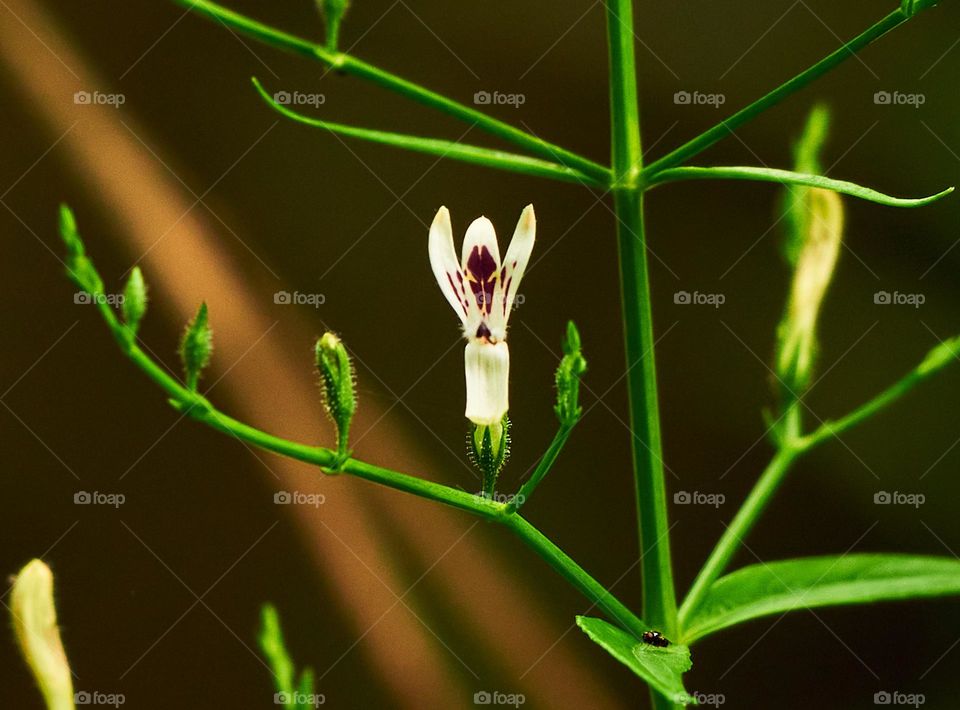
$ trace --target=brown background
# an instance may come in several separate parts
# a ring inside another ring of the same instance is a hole
[[[474,520],[350,479],[331,480],[183,421],[118,353],[91,308],[77,305],[57,259],[56,204],[68,200],[111,288],[140,259],[155,298],[142,338],[171,368],[180,325],[201,299],[209,299],[219,350],[207,382],[224,408],[273,431],[310,441],[330,440],[312,389],[310,339],[330,326],[341,332],[359,360],[361,456],[473,491],[477,484],[463,461],[462,366],[454,319],[429,273],[425,226],[441,203],[451,208],[457,230],[484,213],[508,236],[523,204],[537,205],[539,243],[512,328],[514,457],[502,487],[511,489],[552,437],[552,372],[565,319],[578,321],[591,367],[583,402],[590,412],[528,510],[532,521],[630,604],[639,599],[636,557],[612,219],[608,200],[581,186],[552,184],[361,144],[281,121],[256,98],[247,80],[256,74],[269,89],[324,93],[320,115],[348,123],[495,145],[479,132],[360,82],[243,39],[168,2],[6,0],[0,10],[0,223],[3,239],[2,486],[0,569],[10,572],[41,554],[56,572],[61,619],[79,690],[124,693],[127,707],[272,707],[270,677],[253,652],[259,604],[278,603],[296,660],[316,667],[330,707],[470,707],[476,690],[525,693],[528,707],[644,707],[642,684],[569,625],[588,605],[515,540]],[[678,585],[684,590],[768,456],[760,410],[771,402],[767,362],[788,279],[778,253],[774,189],[764,185],[704,183],[663,187],[649,196],[649,220],[665,443],[671,490],[723,493],[722,508],[671,506]],[[525,94],[523,107],[495,107],[496,115],[601,161],[607,154],[608,118],[602,5],[585,3],[358,3],[342,36],[358,55],[468,103],[478,90]],[[960,550],[957,401],[960,372],[950,371],[871,423],[818,451],[797,468],[739,558],[743,564],[803,554],[891,550],[950,555]],[[830,173],[901,195],[927,194],[959,181],[957,4],[947,3],[904,27],[701,157],[699,163],[789,165],[789,147],[814,101],[827,100],[836,116],[826,158]],[[727,708],[872,707],[876,690],[923,692],[929,708],[954,706],[960,607],[949,600],[797,614],[753,622],[698,645],[688,688],[725,695]],[[848,200],[847,244],[822,322],[824,377],[809,399],[817,417],[838,416],[899,376],[938,341],[958,332],[959,202],[955,198],[918,211],[904,211]],[[812,63],[896,3],[726,2],[637,3],[645,145],[655,157]],[[304,36],[321,33],[309,2],[237,2],[230,5]],[[36,708],[38,700],[10,639],[0,646],[0,705]],[[324,493],[321,508],[274,506],[275,489]],[[124,493],[120,510],[72,504],[77,490]],[[677,290],[725,294],[720,310],[674,305]],[[921,509],[873,505],[878,490],[924,493]],[[877,290],[925,294],[920,309],[873,305]],[[120,109],[74,105],[77,89],[125,95]],[[678,90],[724,94],[723,109],[674,105]],[[921,108],[875,105],[878,89],[925,95]],[[275,305],[280,290],[325,294],[322,308]]]

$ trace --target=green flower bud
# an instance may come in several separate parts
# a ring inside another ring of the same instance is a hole
[[[124,298],[121,308],[124,321],[135,336],[146,311],[148,299],[147,292],[147,287],[140,268],[135,265],[124,289]]]
[[[557,400],[554,410],[562,426],[573,426],[582,414],[582,409],[578,403],[580,378],[587,368],[587,364],[580,350],[580,337],[574,322],[570,321],[567,326],[566,336],[562,344],[564,355],[555,373],[555,378],[557,393]]]
[[[780,402],[782,411],[786,412],[794,401],[805,393],[811,382],[818,352],[817,323],[821,306],[833,275],[840,251],[844,220],[842,200],[835,192],[809,187],[788,187],[785,198],[787,233],[785,256],[794,271],[788,302],[778,329],[778,339],[774,371],[781,384]],[[830,113],[819,105],[812,110],[800,139],[794,148],[796,172],[815,173],[820,172],[820,155],[826,138]]]
[[[209,364],[213,350],[212,331],[208,323],[208,311],[205,301],[200,307],[196,315],[187,325],[180,341],[179,352],[183,365],[188,389],[195,391],[202,372]]]
[[[53,595],[53,575],[48,566],[39,559],[34,559],[24,567],[16,577],[12,590],[10,608],[14,630],[22,654],[30,668],[49,710],[74,710],[74,700],[71,673],[59,632]]]
[[[84,245],[78,231],[77,224],[72,210],[65,204],[61,204],[60,209],[59,224],[60,234],[67,248],[67,257],[65,263],[68,277],[80,289],[92,294],[98,294],[103,292],[103,282],[93,265],[86,255]]]
[[[500,424],[486,425],[474,425],[473,431],[468,437],[468,451],[471,459],[482,475],[482,492],[487,498],[492,498],[496,488],[497,479],[502,469],[509,457],[510,449],[510,420],[505,414]]]
[[[338,442],[338,453],[344,460],[348,455],[349,430],[356,408],[356,399],[354,385],[354,373],[352,364],[346,349],[341,340],[333,332],[326,332],[316,343],[316,365],[321,377],[321,388],[324,406],[330,418],[337,428]]]
[[[796,262],[793,282],[787,308],[778,330],[779,339],[776,366],[776,374],[784,386],[786,399],[800,397],[810,385],[818,349],[816,330],[819,312],[837,262],[841,245],[844,217],[842,202],[836,193],[815,188],[808,193],[808,207],[811,216],[808,235]]]
[[[339,40],[339,32],[341,23],[350,5],[350,0],[315,0],[318,9],[324,22],[326,29],[326,40],[325,45],[328,50],[333,51],[337,51]]]

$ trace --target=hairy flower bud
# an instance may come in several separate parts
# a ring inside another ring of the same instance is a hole
[[[124,321],[134,335],[138,331],[140,323],[146,313],[148,297],[146,284],[139,266],[135,266],[132,270],[124,290],[124,297],[121,308]]]
[[[59,633],[53,596],[53,576],[48,566],[39,559],[34,559],[24,567],[16,577],[11,594],[10,610],[15,633],[21,652],[30,668],[49,710],[73,710],[74,702],[71,673]]]
[[[61,204],[60,209],[59,224],[60,234],[68,252],[65,263],[68,277],[78,288],[91,294],[103,292],[103,282],[92,263],[86,255],[84,245],[78,231],[76,220],[72,211],[68,205]]]
[[[321,376],[321,384],[324,407],[337,428],[338,442],[338,452],[341,457],[346,457],[348,453],[349,430],[356,408],[353,367],[346,349],[341,340],[333,332],[327,332],[316,342],[316,365]]]
[[[587,370],[587,363],[581,353],[581,347],[579,334],[574,322],[568,322],[566,336],[562,345],[564,355],[555,373],[557,400],[554,410],[562,426],[573,426],[582,414],[582,409],[579,405],[579,390],[580,376]]]
[[[213,350],[212,331],[208,322],[208,311],[205,301],[200,307],[196,315],[187,325],[181,339],[179,350],[185,373],[188,388],[196,391],[199,378],[204,370],[209,364]]]

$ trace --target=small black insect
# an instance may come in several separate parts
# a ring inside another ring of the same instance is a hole
[[[666,638],[658,631],[645,631],[642,636],[642,641],[647,644],[657,647],[664,648],[670,645],[670,641]]]

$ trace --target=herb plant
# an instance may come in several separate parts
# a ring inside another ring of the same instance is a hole
[[[797,144],[793,168],[690,165],[697,155],[856,54],[867,45],[936,4],[935,0],[907,0],[829,55],[708,130],[647,164],[643,163],[631,0],[606,0],[612,154],[609,164],[596,162],[339,50],[337,41],[348,5],[341,0],[316,0],[329,32],[323,44],[297,37],[205,0],[177,0],[180,4],[234,31],[375,85],[462,120],[514,145],[517,153],[343,124],[302,115],[279,101],[255,78],[253,86],[270,108],[292,120],[350,138],[443,157],[483,167],[597,187],[609,192],[615,211],[626,360],[643,599],[640,609],[619,599],[524,517],[523,511],[549,473],[582,414],[578,399],[580,379],[587,374],[587,358],[573,322],[563,336],[563,355],[556,372],[557,434],[523,487],[502,501],[494,494],[509,445],[507,318],[536,237],[534,211],[526,208],[502,264],[493,225],[479,219],[467,230],[462,261],[453,252],[454,229],[445,207],[439,211],[423,245],[443,293],[463,322],[466,346],[468,445],[483,478],[483,491],[473,494],[352,457],[349,445],[350,422],[356,409],[355,374],[345,345],[330,332],[316,343],[316,359],[325,406],[339,432],[331,448],[291,441],[249,426],[219,410],[197,387],[213,353],[212,316],[203,304],[184,332],[180,347],[185,382],[175,379],[138,345],[137,331],[147,309],[147,285],[139,269],[132,272],[121,317],[102,297],[93,300],[123,354],[164,392],[173,408],[212,428],[260,448],[315,465],[325,473],[356,477],[446,505],[507,528],[587,598],[603,617],[577,617],[582,631],[649,686],[654,708],[673,708],[697,702],[683,685],[695,643],[723,629],[761,617],[805,608],[960,594],[960,561],[902,554],[852,554],[784,560],[729,570],[731,562],[798,458],[885,409],[959,357],[960,335],[919,356],[919,364],[895,383],[838,419],[808,426],[805,396],[817,379],[817,325],[840,250],[844,219],[841,195],[895,207],[920,207],[947,196],[952,188],[924,198],[901,198],[819,174],[820,154],[830,119],[825,109],[814,108]],[[660,424],[653,318],[644,227],[644,203],[653,188],[681,180],[747,180],[781,184],[787,236],[784,252],[794,274],[781,321],[776,330],[775,397],[766,419],[775,452],[682,599],[675,591]],[[277,611],[265,606],[261,644],[288,707],[314,692],[310,670],[298,672],[284,648]],[[105,287],[82,241],[72,211],[61,209],[61,232],[67,248],[69,277],[84,291],[101,295]]]

